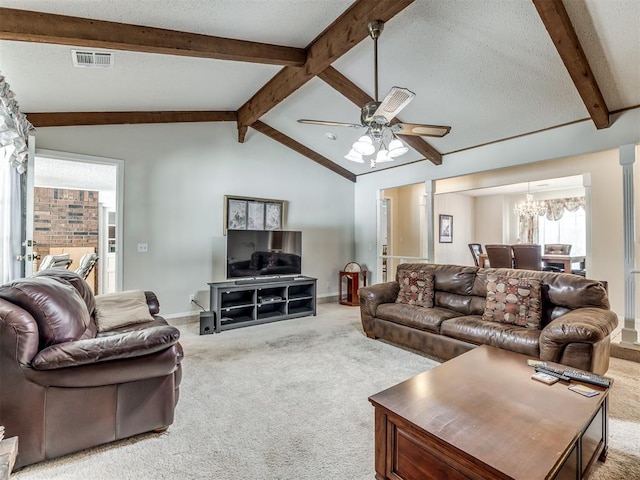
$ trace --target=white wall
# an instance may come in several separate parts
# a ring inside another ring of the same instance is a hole
[[[588,121],[455,153],[444,156],[442,165],[436,166],[428,162],[419,162],[358,177],[356,187],[355,224],[356,254],[370,265],[376,265],[374,244],[376,224],[376,200],[379,190],[424,181],[467,175],[468,186],[464,189],[470,189],[580,174],[590,171],[592,180],[591,195],[592,227],[591,251],[601,256],[601,260],[587,257],[587,264],[592,266],[590,277],[609,280],[612,308],[620,315],[623,311],[622,177],[618,159],[617,147],[623,145],[640,143],[640,108],[612,115],[613,124],[609,129],[598,130]],[[497,169],[521,165],[504,173]],[[563,163],[554,161],[568,156],[568,161]],[[601,151],[606,153],[589,155],[584,153]],[[378,277],[374,270],[372,276],[374,283]],[[546,160],[555,160],[541,164]]]
[[[498,244],[507,243],[506,238],[508,234],[504,220],[504,207],[506,200],[505,195],[493,195],[489,196],[476,197],[474,203],[474,216],[475,220],[474,225],[474,243],[487,244]],[[502,215],[496,214],[502,211]]]
[[[434,227],[434,234],[435,238],[434,247],[434,259],[435,263],[460,265],[474,265],[471,253],[468,247],[469,243],[474,242],[474,199],[466,195],[451,193],[452,194],[436,195],[434,198],[434,220],[436,224]],[[439,214],[453,215],[453,239],[452,243],[439,243]]]
[[[124,244],[121,250],[124,260],[124,289],[152,289],[159,297],[162,314],[169,315],[190,311],[189,294],[196,293],[203,306],[208,307],[208,282],[223,280],[225,276],[225,238],[223,234],[223,200],[224,194],[287,200],[286,229],[303,231],[303,274],[318,278],[319,296],[337,295],[338,271],[355,256],[353,227],[354,209],[354,183],[250,129],[245,144],[237,143],[237,132],[234,123],[174,124],[39,128],[36,133],[36,148],[100,156],[124,160]],[[138,242],[149,243],[149,253],[137,253]]]

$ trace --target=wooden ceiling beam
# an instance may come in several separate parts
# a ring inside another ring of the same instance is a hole
[[[310,159],[330,170],[355,183],[356,181],[356,175],[344,168],[298,142],[279,131],[260,121],[256,121],[250,126],[254,129],[280,143],[285,146]]]
[[[361,108],[366,104],[375,100],[332,66],[328,66],[324,71],[317,75],[330,86],[342,94],[348,99]],[[399,135],[403,140],[426,159],[437,165],[442,165],[442,155],[435,148],[422,138],[418,136],[403,135]],[[401,123],[400,119],[394,118],[391,124]]]
[[[368,36],[367,26],[370,21],[377,20],[387,21],[411,4],[415,0],[358,0],[339,17],[307,47],[307,58],[303,68],[285,67],[281,70],[238,110],[238,127],[250,126],[260,118],[303,85],[321,72],[348,51]]]
[[[172,123],[195,122],[208,122],[237,121],[237,114],[233,111],[130,111],[126,112],[75,112],[25,113],[28,120],[36,127],[70,126],[87,125],[132,124]]]
[[[16,41],[56,44],[163,54],[290,66],[301,66],[305,63],[306,55],[304,49],[260,43],[150,27],[39,12],[6,8],[0,8],[0,39]]]
[[[565,66],[597,129],[607,128],[611,125],[610,114],[603,96],[594,76],[566,10],[561,0],[532,0],[541,19],[553,42]]]

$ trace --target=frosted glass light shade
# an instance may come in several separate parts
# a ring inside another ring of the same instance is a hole
[[[375,151],[375,147],[371,138],[367,135],[363,135],[353,144],[352,148],[358,153],[362,155],[372,155]]]
[[[351,161],[358,163],[364,163],[364,160],[362,155],[357,152],[352,148],[349,152],[344,158]]]
[[[393,159],[389,154],[389,153],[386,149],[382,148],[378,151],[376,158],[376,163],[389,162],[393,160]]]
[[[399,139],[395,138],[389,143],[389,150],[388,155],[393,158],[400,156],[408,152],[408,148]]]

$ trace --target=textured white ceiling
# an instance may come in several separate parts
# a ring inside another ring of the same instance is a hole
[[[387,23],[379,42],[380,98],[394,85],[410,88],[417,96],[399,117],[408,122],[452,125],[452,132],[442,139],[424,138],[443,154],[588,118],[588,113],[530,0],[417,0]],[[254,95],[280,68],[276,66],[118,51],[111,69],[78,69],[71,66],[70,46],[0,41],[0,68],[16,92],[22,111],[212,110],[235,110]],[[352,3],[344,0],[182,0],[170,2],[157,0],[0,0],[0,6],[78,16],[305,48]],[[610,111],[640,105],[640,0],[564,0],[567,9]],[[346,161],[343,157],[358,134],[357,130],[301,125],[295,121],[299,118],[359,122],[359,109],[320,80],[315,78],[265,115],[261,120],[358,175],[367,172],[370,167]],[[367,38],[332,65],[373,97],[373,41]],[[381,164],[378,169],[422,159],[412,150],[392,164]],[[330,130],[339,136],[334,142],[324,136]]]

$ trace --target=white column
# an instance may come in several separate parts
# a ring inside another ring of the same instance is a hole
[[[625,277],[624,288],[624,326],[620,346],[640,350],[640,344],[638,340],[638,332],[635,327],[635,276],[637,272],[635,268],[635,246],[634,241],[635,229],[634,206],[634,189],[633,168],[635,161],[635,145],[624,145],[619,148],[619,161],[623,170],[623,224],[624,246],[624,273]]]
[[[432,180],[425,180],[425,209],[427,232],[427,236],[426,240],[427,242],[426,255],[428,262],[433,263],[434,261],[434,245],[435,231],[436,227],[434,217],[434,192],[435,182]]]

